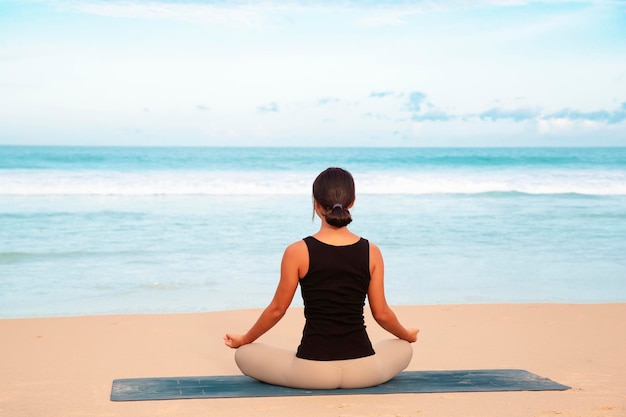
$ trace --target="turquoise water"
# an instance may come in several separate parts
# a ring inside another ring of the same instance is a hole
[[[626,148],[475,149],[279,148],[128,148],[0,147],[0,317],[25,317],[93,314],[210,311],[264,306],[274,293],[283,247],[316,231],[320,224],[312,219],[310,184],[318,172],[329,166],[341,166],[352,171],[358,186],[352,230],[376,242],[385,255],[387,296],[391,304],[491,303],[498,302],[626,302]]]

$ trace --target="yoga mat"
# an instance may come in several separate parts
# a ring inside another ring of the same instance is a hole
[[[366,394],[422,393],[463,392],[567,390],[571,388],[523,370],[501,369],[495,370],[408,371],[401,373],[385,384],[367,388],[318,390],[296,389],[266,384],[245,376],[166,377],[154,378],[118,379],[113,381],[111,401],[128,401],[207,398],[279,397],[284,396],[335,395]]]

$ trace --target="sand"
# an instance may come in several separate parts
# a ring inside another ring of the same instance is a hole
[[[403,306],[394,308],[402,321],[420,328],[420,340],[414,346],[414,357],[407,370],[436,370],[502,368],[524,369],[572,387],[569,391],[425,394],[359,395],[124,402],[110,402],[111,381],[117,378],[240,374],[233,361],[234,351],[223,345],[222,336],[226,331],[243,332],[252,324],[260,310],[247,310],[190,314],[99,316],[0,320],[0,415],[4,417],[23,416],[51,417],[90,416],[255,416],[464,416],[626,416],[626,303],[593,305],[537,304]],[[301,308],[290,309],[283,320],[260,340],[296,349],[303,321]],[[367,316],[368,330],[374,343],[388,336]]]

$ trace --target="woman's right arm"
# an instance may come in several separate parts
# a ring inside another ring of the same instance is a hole
[[[393,310],[388,305],[385,297],[384,288],[384,264],[382,255],[379,248],[370,242],[370,282],[368,290],[368,298],[371,311],[374,318],[381,327],[395,336],[412,343],[416,341],[419,330],[415,328],[405,328],[399,321]]]
[[[243,345],[254,342],[258,338],[274,326],[284,315],[290,305],[299,282],[299,277],[302,276],[308,267],[308,252],[304,241],[299,241],[289,246],[285,251],[281,264],[281,274],[279,283],[274,296],[270,303],[263,311],[253,326],[244,334],[227,333],[224,337],[224,341],[226,345],[232,348],[237,348]]]

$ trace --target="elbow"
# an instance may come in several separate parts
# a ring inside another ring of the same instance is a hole
[[[272,319],[276,322],[280,320],[285,315],[287,308],[284,308],[281,306],[272,305],[268,307],[267,312]]]
[[[375,321],[380,325],[382,325],[390,321],[390,309],[386,308],[383,309],[375,311],[372,311],[372,314]]]

